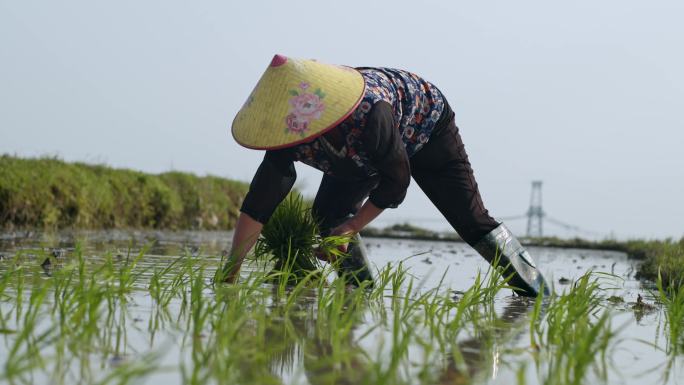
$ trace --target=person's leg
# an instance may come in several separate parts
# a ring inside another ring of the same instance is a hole
[[[544,291],[548,293],[548,288],[529,254],[505,226],[492,218],[483,204],[475,178],[457,127],[452,120],[449,126],[433,134],[428,142],[411,160],[412,175],[420,187],[461,237],[491,264],[499,256],[499,264],[507,267],[504,274],[511,277],[510,284],[517,288],[516,293],[523,295],[536,295],[544,285]]]
[[[312,213],[319,222],[321,234],[325,236],[329,235],[331,230],[355,214],[360,208],[362,204],[378,181],[363,181],[357,182],[345,180],[324,174],[312,208]],[[362,281],[373,281],[371,270],[367,258],[366,250],[360,235],[356,234],[347,251],[348,256],[339,261],[338,274],[346,279],[348,283],[358,286]]]
[[[465,241],[472,246],[488,233],[495,229],[500,224],[490,216],[482,201],[472,168],[456,126],[453,119],[449,126],[434,134],[423,148],[411,158],[411,166],[412,176],[428,197],[461,237]]]

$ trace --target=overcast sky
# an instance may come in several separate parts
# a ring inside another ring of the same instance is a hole
[[[408,69],[432,81],[445,93],[454,111],[485,201],[494,217],[522,215],[528,207],[531,180],[543,180],[544,208],[549,216],[604,236],[631,237],[684,236],[684,22],[684,2],[678,1],[451,1],[193,1],[0,1],[0,152],[24,156],[57,155],[65,159],[100,163],[152,172],[178,170],[250,180],[263,154],[239,147],[229,135],[230,122],[275,53],[353,66],[387,66]],[[412,218],[436,228],[447,226],[414,183],[403,206],[383,214],[381,224],[393,219]],[[299,184],[307,194],[315,194],[321,173],[298,166]],[[546,222],[546,234],[591,235],[570,232]],[[524,234],[525,220],[514,220],[509,226]]]

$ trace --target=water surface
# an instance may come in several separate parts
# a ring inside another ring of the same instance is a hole
[[[409,320],[398,326],[393,323],[398,305],[388,290],[380,308],[371,304],[354,319],[344,323],[350,329],[342,334],[328,330],[337,320],[322,317],[316,290],[305,291],[297,299],[296,310],[283,315],[274,285],[264,284],[263,312],[255,312],[265,318],[246,319],[240,333],[253,334],[254,344],[263,344],[264,355],[240,356],[240,352],[230,352],[229,357],[241,356],[240,381],[246,383],[318,384],[379,382],[384,371],[396,370],[404,383],[440,383],[511,384],[523,377],[526,384],[543,383],[546,368],[543,358],[538,360],[530,341],[529,320],[533,301],[513,296],[507,288],[496,296],[491,314],[483,315],[485,327],[465,326],[448,354],[438,351],[429,330]],[[76,253],[75,244],[80,243],[83,255],[93,264],[111,258],[115,263],[124,264],[143,250],[144,256],[135,268],[140,274],[128,299],[98,309],[103,320],[98,336],[100,351],[88,351],[81,355],[71,348],[62,351],[76,355],[70,360],[59,357],[58,336],[38,346],[45,356],[44,363],[15,378],[37,384],[68,383],[119,382],[124,376],[117,371],[129,370],[138,361],[153,360],[146,370],[132,376],[136,383],[214,383],[222,381],[209,374],[202,378],[204,362],[200,358],[220,336],[206,324],[200,331],[192,329],[192,298],[175,296],[162,311],[148,291],[154,271],[182,257],[206,262],[203,272],[207,283],[200,292],[209,305],[215,296],[209,281],[232,235],[228,232],[175,232],[93,231],[52,234],[28,233],[3,234],[0,238],[0,272],[7,271],[15,255],[24,255],[23,263],[39,267],[49,255],[55,256],[41,279],[50,279],[50,269],[60,269],[60,263]],[[652,304],[651,288],[634,279],[638,261],[630,260],[624,253],[605,251],[531,247],[530,251],[557,294],[569,290],[571,283],[589,271],[608,273],[602,280],[605,297],[620,297],[624,302],[604,301],[615,336],[608,351],[606,380],[592,369],[586,378],[587,383],[634,384],[683,384],[682,356],[669,354],[664,313],[659,305],[652,311],[635,311],[633,307],[639,294]],[[464,243],[377,239],[365,239],[371,261],[378,268],[403,262],[413,279],[413,293],[423,293],[439,286],[442,294],[456,298],[470,287],[479,273],[487,270],[487,263]],[[0,334],[0,364],[8,365],[12,358],[10,353],[23,325],[17,306],[15,287],[9,285],[0,305],[7,333]],[[50,308],[56,302],[47,299],[35,334],[55,327],[56,319]],[[404,336],[409,341],[404,355],[396,362],[391,360]],[[243,276],[266,267],[252,262],[243,269]],[[31,292],[30,281],[20,295],[28,298]],[[235,340],[236,349],[250,350]]]

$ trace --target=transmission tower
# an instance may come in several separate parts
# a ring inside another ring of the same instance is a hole
[[[543,233],[543,222],[544,212],[542,206],[542,181],[532,181],[532,187],[530,199],[530,204],[527,213],[528,222],[527,223],[527,237],[542,237]]]

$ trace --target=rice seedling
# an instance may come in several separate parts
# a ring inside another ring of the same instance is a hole
[[[446,370],[450,377],[454,375],[461,381],[471,382],[474,374],[483,360],[488,359],[492,356],[484,353],[494,349],[494,331],[499,322],[494,312],[494,300],[497,294],[504,288],[508,287],[495,263],[483,274],[478,270],[473,286],[455,298],[451,293],[447,293],[443,298],[441,309],[435,313],[440,319],[436,333],[440,351],[447,358],[448,364]],[[481,353],[473,357],[473,343]],[[464,334],[470,334],[472,337],[464,341],[460,338]]]
[[[684,353],[684,284],[680,282],[665,284],[662,277],[659,274],[657,282],[657,296],[659,300],[664,306],[666,319],[668,330],[668,343],[666,348],[668,353],[674,355]]]
[[[317,253],[328,255],[333,259],[343,256],[338,246],[349,242],[349,237],[341,236],[321,237],[318,224],[311,213],[311,208],[306,205],[301,195],[292,193],[280,204],[262,230],[261,236],[257,241],[254,252],[257,259],[270,259],[273,263],[273,275],[276,280],[292,285],[305,278],[311,273],[322,270],[322,263],[317,257]]]
[[[305,206],[302,197],[291,193],[278,207],[268,222],[264,225],[261,238],[257,241],[254,252],[257,258],[270,257],[274,263],[273,270],[279,273],[290,273],[294,275],[293,280],[297,278],[303,279],[308,273],[319,269],[321,265],[315,255],[315,248],[318,242],[318,226],[310,212],[310,209]]]
[[[52,383],[66,383],[70,373],[79,373],[82,382],[95,383],[96,378],[91,373],[90,360],[93,353],[101,353],[105,361],[111,353],[116,357],[126,353],[126,325],[129,321],[126,306],[126,297],[132,290],[131,283],[138,278],[130,275],[134,268],[124,266],[114,269],[110,259],[95,266],[85,260],[80,249],[76,248],[72,259],[61,262],[47,280],[37,266],[32,268],[31,260],[42,260],[43,255],[39,253],[33,258],[24,259],[20,252],[14,263],[3,274],[2,284],[10,291],[15,306],[9,310],[16,317],[13,326],[16,331],[12,337],[12,345],[5,366],[3,377],[11,383],[25,381],[23,376],[29,372],[31,379],[35,371],[53,371]],[[25,289],[29,294],[25,300]],[[4,285],[11,282],[11,286]]]
[[[202,383],[205,379],[210,378],[218,383],[274,383],[273,377],[270,373],[268,367],[269,358],[273,353],[273,346],[267,337],[266,331],[273,322],[267,312],[267,307],[260,302],[263,298],[251,299],[247,302],[240,300],[234,300],[224,297],[223,301],[218,303],[215,311],[211,311],[209,316],[210,326],[207,330],[205,338],[199,339],[192,346],[193,363],[191,367],[184,370],[184,382],[191,383]],[[192,375],[188,377],[190,370]]]
[[[47,252],[34,249],[13,255],[14,262],[0,265],[0,381],[15,383],[48,382],[57,384],[157,382],[171,378],[170,383],[213,384],[379,383],[384,384],[487,383],[497,381],[573,384],[606,379],[616,329],[611,324],[611,314],[600,305],[604,300],[596,275],[581,278],[564,294],[545,299],[538,298],[531,311],[527,301],[504,298],[499,294],[508,285],[496,268],[476,273],[472,287],[456,293],[444,285],[448,272],[428,281],[413,276],[410,259],[388,264],[378,271],[374,285],[352,290],[336,275],[335,265],[323,265],[292,280],[286,271],[272,274],[264,269],[245,268],[240,284],[215,286],[210,279],[218,259],[200,258],[191,253],[156,260],[145,248],[131,253],[91,255],[81,246],[53,262],[49,278],[38,266]],[[679,297],[664,281],[658,293],[665,307],[672,306],[667,316],[669,336],[682,345]],[[676,365],[675,342],[670,342],[668,353]],[[4,345],[16,351],[7,359]],[[518,366],[527,357],[535,359]]]
[[[538,373],[544,384],[581,384],[586,382],[591,369],[598,380],[605,381],[607,377],[607,367],[606,358],[613,339],[617,331],[612,329],[609,311],[601,307],[602,297],[600,293],[599,279],[594,273],[587,273],[575,282],[570,291],[559,296],[552,296],[547,307],[542,312],[542,298],[538,296],[530,323],[531,327],[530,336],[532,346],[541,350],[537,357]]]

